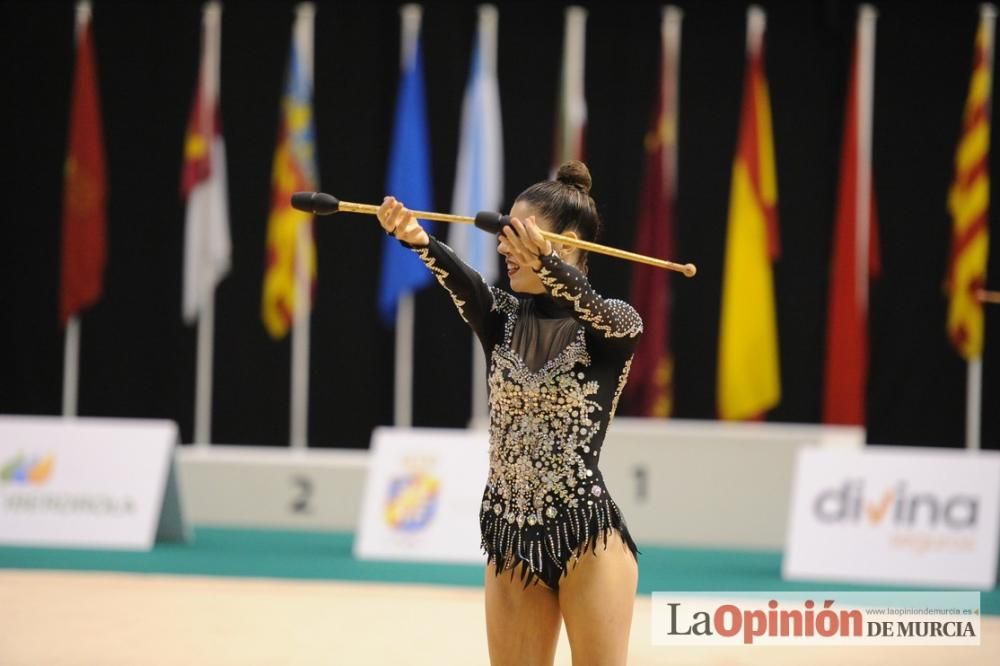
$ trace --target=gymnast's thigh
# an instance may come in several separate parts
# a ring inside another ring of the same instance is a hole
[[[556,592],[541,584],[530,583],[526,588],[518,572],[508,570],[496,575],[496,570],[492,562],[487,565],[485,575],[485,593],[487,633],[491,666],[552,666],[561,625],[559,600]]]
[[[617,666],[626,664],[630,630],[638,578],[638,569],[636,559],[617,530],[611,529],[607,534],[607,548],[603,544],[603,536],[597,539],[598,547],[582,551],[578,560],[571,562],[559,588],[559,599],[575,666]]]

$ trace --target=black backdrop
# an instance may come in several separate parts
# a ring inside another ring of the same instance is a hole
[[[187,442],[192,434],[195,332],[180,320],[183,207],[179,194],[182,142],[196,77],[200,28],[200,4],[94,1],[94,26],[110,179],[109,256],[103,300],[82,317],[80,414],[176,419]],[[869,442],[959,446],[964,439],[965,365],[947,344],[942,286],[951,228],[944,204],[970,71],[977,2],[878,2],[874,147],[884,275],[872,290]],[[0,413],[56,414],[60,411],[63,335],[57,320],[62,172],[73,61],[74,8],[70,2],[4,2],[2,8],[4,163],[0,273]],[[775,268],[784,399],[769,420],[816,423],[820,415],[829,256],[845,83],[854,29],[855,2],[763,2],[768,13],[767,68],[773,107],[783,254]],[[285,444],[288,431],[290,343],[269,340],[259,318],[271,162],[294,3],[272,0],[228,3],[223,14],[222,85],[223,121],[229,155],[233,269],[218,291],[213,439],[219,443]],[[675,281],[676,417],[713,419],[721,273],[730,175],[743,74],[746,2],[684,2],[680,95],[678,259],[699,264],[698,278]],[[319,274],[312,328],[310,442],[317,446],[365,447],[373,427],[391,421],[393,335],[379,325],[374,308],[381,236],[371,219],[326,218],[317,223]],[[398,71],[399,24],[397,3],[319,2],[316,17],[315,100],[321,187],[348,200],[378,202],[383,190]],[[642,145],[657,75],[659,2],[589,3],[586,88],[589,106],[587,152],[609,245],[631,247],[640,185]],[[499,60],[507,200],[548,173],[562,37],[563,3],[499,2]],[[451,198],[461,102],[475,24],[474,5],[426,3],[423,30],[436,208],[446,210]],[[415,425],[462,426],[468,419],[470,338],[441,289],[418,294]],[[997,448],[1000,432],[1000,306],[988,310],[983,402],[984,443]],[[607,295],[627,295],[629,264],[593,257],[592,280]],[[992,213],[992,289],[1000,288],[1000,230]]]

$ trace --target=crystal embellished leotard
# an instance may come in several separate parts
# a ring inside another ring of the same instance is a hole
[[[487,284],[446,245],[432,237],[427,247],[412,247],[450,295],[460,314],[482,343],[488,366],[490,429],[489,473],[480,511],[482,547],[498,572],[520,566],[525,583],[539,579],[554,590],[571,561],[588,551],[594,551],[602,535],[607,546],[607,530],[616,529],[634,556],[637,551],[623,517],[608,492],[598,466],[602,444],[628,374],[634,348],[643,328],[641,318],[627,302],[599,297],[581,272],[553,255],[541,258],[542,267],[536,271],[547,293],[539,296],[516,296]]]

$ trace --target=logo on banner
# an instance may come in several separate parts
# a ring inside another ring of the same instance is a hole
[[[0,483],[9,483],[27,485],[42,485],[48,481],[54,465],[55,457],[51,454],[40,458],[36,456],[31,458],[19,454],[0,465]]]
[[[869,496],[863,480],[848,480],[838,488],[824,490],[817,495],[813,507],[816,518],[825,523],[845,522],[869,525],[890,524],[902,527],[944,527],[957,530],[975,527],[979,510],[979,498],[968,494],[953,494],[945,496],[929,492],[911,492],[903,481],[879,495]]]
[[[385,522],[394,529],[405,532],[419,531],[428,525],[436,513],[439,495],[440,483],[437,477],[426,471],[415,471],[393,478],[389,481],[385,511]]]
[[[980,510],[980,498],[974,495],[962,493],[943,494],[931,491],[911,490],[903,480],[886,488],[881,493],[868,491],[864,481],[859,479],[848,479],[838,487],[824,489],[815,496],[812,506],[814,516],[823,525],[851,525],[875,528],[882,526],[899,531],[891,540],[892,546],[922,551],[946,548],[970,550],[975,544],[967,535],[974,533]],[[939,536],[931,536],[931,531],[938,532]],[[926,530],[922,534],[912,530]]]

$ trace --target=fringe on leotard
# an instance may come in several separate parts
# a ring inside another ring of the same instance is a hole
[[[557,590],[561,577],[586,553],[597,555],[598,540],[603,537],[604,549],[607,549],[609,531],[616,530],[634,558],[640,554],[616,504],[609,497],[582,507],[561,509],[564,515],[541,524],[520,526],[489,510],[482,510],[480,518],[482,548],[487,556],[487,563],[494,563],[496,576],[506,571],[519,574],[525,588],[540,581]]]

